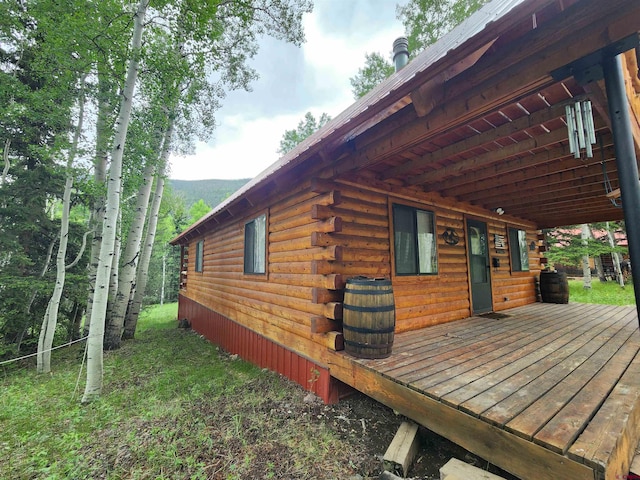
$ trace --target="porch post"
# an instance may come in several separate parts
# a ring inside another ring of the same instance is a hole
[[[603,69],[616,157],[616,161],[630,257],[631,261],[633,283],[638,315],[640,321],[640,186],[638,169],[631,127],[628,100],[627,100],[621,61],[619,56],[604,58]]]

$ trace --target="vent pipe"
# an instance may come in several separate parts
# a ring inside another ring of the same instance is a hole
[[[395,67],[396,72],[406,66],[409,60],[408,39],[405,37],[398,37],[393,43],[393,60]]]

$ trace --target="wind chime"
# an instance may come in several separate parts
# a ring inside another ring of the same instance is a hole
[[[596,138],[593,117],[592,106],[590,100],[585,100],[565,107],[569,144],[571,153],[573,153],[575,158],[581,158],[583,149],[587,158],[593,158],[593,152],[592,145],[596,143]]]
[[[565,107],[568,136],[570,151],[576,159],[584,157],[588,158],[593,158],[593,145],[597,142],[594,125],[592,106],[590,100],[585,100]],[[615,207],[621,207],[621,203],[619,200],[620,190],[613,188],[607,173],[603,147],[601,137],[600,140],[600,149],[602,157],[601,161],[604,179],[603,182],[606,195]]]

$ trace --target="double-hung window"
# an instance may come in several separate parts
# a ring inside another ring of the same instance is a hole
[[[262,214],[249,222],[245,223],[244,240],[244,274],[266,274],[266,214]]]
[[[438,274],[438,269],[436,242],[435,217],[433,212],[402,205],[393,204],[393,212],[395,269],[396,275],[411,275]]]
[[[204,242],[205,241],[201,240],[196,243],[195,267],[195,271],[198,272],[203,272],[203,268],[204,262],[203,263],[204,251]]]
[[[524,272],[529,271],[529,267],[528,248],[526,236],[526,231],[514,228],[509,228],[509,247],[511,262],[511,270],[514,272]]]

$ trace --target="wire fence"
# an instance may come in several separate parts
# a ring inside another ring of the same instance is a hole
[[[0,366],[2,366],[36,356],[40,353],[44,354],[45,353],[73,345],[74,344],[85,340],[89,338],[88,334],[87,336],[69,342],[52,348],[42,352],[38,352],[8,360],[0,362]]]

